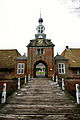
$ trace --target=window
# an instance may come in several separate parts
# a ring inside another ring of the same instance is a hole
[[[24,63],[18,63],[18,64],[17,68],[18,66],[17,70],[17,74],[24,74]]]
[[[80,70],[77,70],[76,73],[76,75],[80,75]]]
[[[65,74],[65,64],[63,63],[59,63],[58,66],[58,70],[59,74]]]
[[[37,49],[37,54],[40,55],[40,49]]]
[[[42,25],[38,27],[38,31],[39,33],[43,33],[44,29],[44,27]]]
[[[44,49],[37,49],[37,54],[40,55],[40,54],[43,55],[44,53]]]
[[[43,49],[41,49],[41,54],[43,54]]]

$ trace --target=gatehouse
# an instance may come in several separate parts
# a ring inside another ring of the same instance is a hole
[[[30,42],[27,46],[27,52],[28,50],[27,59],[27,71],[31,76],[32,77],[52,77],[52,75],[54,72],[54,46],[55,46],[51,41],[51,40],[46,38],[46,34],[44,33],[45,29],[45,28],[42,24],[43,22],[43,20],[40,15],[39,21],[38,19],[39,24],[36,29],[37,30],[37,34],[35,34],[35,39],[31,40],[30,41]]]

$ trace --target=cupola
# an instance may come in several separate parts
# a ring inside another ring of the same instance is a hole
[[[38,19],[39,24],[36,29],[37,30],[37,34],[35,34],[35,38],[46,38],[46,34],[44,34],[45,28],[42,24],[43,23],[43,19],[41,17],[41,13],[40,16],[39,21]]]

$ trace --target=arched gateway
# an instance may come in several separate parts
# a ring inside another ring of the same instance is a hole
[[[38,61],[34,64],[34,77],[48,77],[48,67],[46,63],[44,61],[40,60]]]
[[[54,70],[54,46],[55,46],[51,41],[50,39],[46,39],[46,34],[44,34],[45,28],[42,24],[43,22],[43,20],[40,15],[39,21],[38,19],[39,24],[36,29],[37,30],[37,34],[35,34],[35,39],[31,40],[30,41],[30,42],[27,46],[28,55],[27,60],[27,69],[28,75],[29,73],[31,77],[52,77]]]

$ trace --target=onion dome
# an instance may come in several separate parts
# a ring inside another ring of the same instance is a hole
[[[39,23],[43,23],[43,19],[40,17],[38,21]]]

